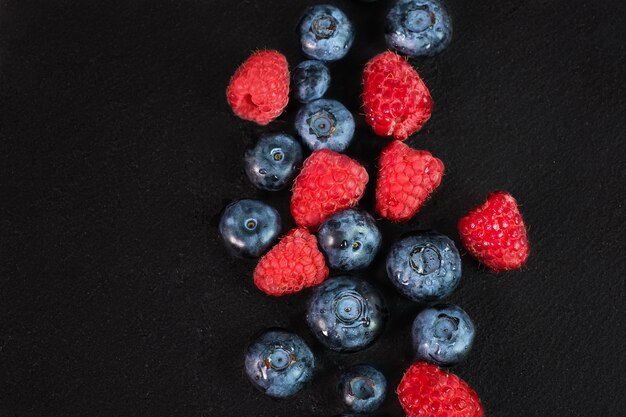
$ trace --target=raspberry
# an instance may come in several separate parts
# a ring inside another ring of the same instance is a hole
[[[376,204],[377,212],[383,217],[393,221],[407,221],[416,213],[433,190],[439,186],[444,172],[443,162],[427,151],[415,150],[400,141],[393,141],[382,151],[379,163],[379,171],[376,192]]]
[[[397,392],[401,405],[408,417],[482,417],[484,412],[478,396],[475,391],[456,375],[443,371],[435,365],[424,362],[416,362],[405,373],[398,387]]]
[[[278,296],[298,292],[304,288],[320,284],[328,277],[329,271],[325,263],[323,254],[319,251],[316,238],[304,228],[294,228],[259,261],[253,275],[255,284],[259,289],[269,295]]]
[[[362,196],[369,178],[365,169],[357,162],[345,155],[326,149],[322,149],[312,153],[306,160],[300,173],[294,183],[291,204],[291,212],[296,223],[300,226],[315,230],[329,216],[339,211],[355,206]]]
[[[375,133],[381,136],[389,136],[393,135],[395,139],[404,140],[410,135],[419,130],[430,117],[432,110],[432,100],[428,89],[418,74],[407,61],[394,52],[385,52],[373,58],[366,64],[363,75],[364,88],[363,95],[363,100],[367,123],[374,129]]]
[[[227,91],[227,99],[235,114],[243,119],[253,121],[261,125],[266,125],[280,115],[288,104],[290,75],[286,58],[279,51],[269,50],[255,52],[243,63],[239,67],[231,79]]]
[[[495,272],[517,269],[525,263],[529,254],[529,247],[526,229],[515,199],[506,192],[498,191],[489,194],[485,203],[469,212],[459,221],[458,226],[462,242],[468,252],[480,262]]]

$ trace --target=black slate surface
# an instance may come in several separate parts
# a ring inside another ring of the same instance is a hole
[[[275,300],[260,293],[250,280],[254,263],[230,259],[218,240],[215,217],[228,200],[253,196],[269,200],[283,211],[289,228],[288,193],[268,194],[253,190],[242,173],[241,153],[259,131],[291,131],[296,104],[266,129],[235,119],[226,104],[224,90],[232,71],[256,48],[281,49],[293,66],[303,59],[294,30],[298,18],[308,1],[43,1],[1,0],[0,13],[0,416],[330,416],[340,411],[333,388],[338,371],[354,363],[369,362],[383,370],[393,390],[411,360],[408,328],[420,306],[399,297],[383,275],[384,251],[366,277],[381,288],[391,305],[392,321],[378,344],[363,352],[350,355],[326,353],[310,336],[303,321],[307,293]],[[384,249],[404,230],[433,227],[457,240],[456,221],[494,189],[506,189],[521,202],[533,252],[523,270],[495,276],[465,254],[463,281],[451,300],[466,309],[477,324],[477,341],[468,361],[452,369],[478,390],[489,416],[624,416],[624,315],[626,146],[624,132],[625,3],[620,1],[449,1],[455,25],[454,40],[445,54],[415,63],[435,98],[434,117],[407,143],[433,152],[446,163],[446,176],[432,200],[407,225],[380,223],[385,234]],[[275,402],[254,390],[243,374],[242,352],[251,334],[273,325],[295,330],[312,343],[320,363],[319,375],[308,388],[290,401]],[[361,69],[368,59],[385,49],[381,25],[388,2],[365,3],[345,0],[336,3],[350,15],[359,33],[347,59],[332,65],[333,83],[327,97],[339,99],[358,115]],[[376,137],[358,116],[356,140],[348,153],[363,162],[374,177],[376,156],[386,141]],[[380,416],[402,416],[396,396],[390,391]],[[373,180],[362,206],[373,207]]]

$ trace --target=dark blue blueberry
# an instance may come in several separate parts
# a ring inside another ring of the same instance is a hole
[[[458,284],[461,276],[461,262],[459,253],[453,241],[444,235],[434,232],[418,232],[401,239],[392,245],[386,264],[387,273],[390,280],[403,295],[417,302],[434,301],[443,299],[452,293]]]
[[[339,102],[335,100],[325,99],[319,99],[304,105],[297,113],[295,121],[295,126],[304,143],[313,151],[320,149],[325,148],[338,152],[344,151],[349,145],[353,137],[355,128],[355,123],[352,114]]]
[[[272,329],[265,332],[250,344],[247,350],[245,358],[245,370],[248,377],[253,384],[266,394],[273,397],[282,398],[292,396],[302,389],[309,380],[313,377],[315,365],[314,355],[304,340],[297,335],[280,329]]]
[[[296,176],[298,168],[302,162],[303,158],[303,153],[301,145],[292,136],[282,133],[273,133],[271,134],[263,134],[252,148],[247,149],[244,155],[245,171],[251,182],[258,188],[270,191],[275,191],[284,188]]]
[[[440,304],[427,308],[419,313],[414,320],[412,333],[414,348],[419,359],[441,365],[452,365],[458,363],[466,357],[472,346],[475,333],[474,325],[467,313],[458,306],[450,304]]]
[[[352,45],[354,38],[354,30],[352,25],[348,18],[341,10],[334,6],[330,5],[317,5],[307,9],[299,24],[298,28],[303,52],[311,58],[323,61],[334,61],[344,57]]]
[[[330,72],[328,68],[323,62],[314,60],[309,60],[300,63],[293,71],[292,78],[292,88],[295,98],[302,103],[306,103],[320,98],[325,94],[329,87],[331,78]]]
[[[349,369],[341,376],[339,386],[342,400],[344,404],[350,411],[360,413],[370,413],[376,410],[381,405],[385,398],[386,394],[386,380],[384,376],[381,372],[369,365],[356,365]]]
[[[379,292],[371,285],[362,279],[348,276],[339,276],[327,280],[315,289],[309,301],[307,313],[307,323],[312,332],[319,341],[331,350],[342,352],[352,352],[364,349],[372,343],[382,332],[388,316],[384,301]]]
[[[452,37],[452,25],[448,12],[439,0],[397,0],[388,13],[386,21],[385,37],[389,47],[409,56],[431,56],[440,52],[448,46]]]
[[[373,260],[381,244],[381,234],[373,217],[366,212],[358,209],[347,209],[328,218],[320,227],[318,233],[318,242],[322,250],[326,255],[329,267],[343,271],[367,268]]]
[[[253,199],[242,199],[228,205],[222,214],[219,225],[219,231],[228,250],[235,256],[251,258],[259,257],[268,250],[280,233],[281,229],[281,218],[276,209],[261,201]]]

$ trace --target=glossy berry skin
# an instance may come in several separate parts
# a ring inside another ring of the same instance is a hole
[[[381,152],[376,190],[376,204],[377,212],[383,217],[392,221],[406,221],[413,217],[436,188],[440,185],[444,172],[444,163],[427,151],[413,149],[399,141],[393,141]]]
[[[364,349],[373,343],[382,332],[388,317],[388,313],[382,296],[373,286],[360,278],[348,276],[337,276],[329,279],[315,289],[309,301],[307,311],[307,323],[313,334],[323,345],[332,350],[340,352],[352,352]]]
[[[313,353],[304,340],[295,334],[281,329],[270,329],[263,333],[248,346],[245,357],[245,372],[252,384],[269,396],[277,398],[284,398],[292,396],[302,389],[313,376],[315,367],[315,359]]]
[[[296,175],[298,167],[302,164],[303,158],[302,146],[292,136],[282,133],[262,134],[255,145],[247,149],[244,155],[245,172],[249,179],[257,188],[270,191],[280,190],[290,183]]]
[[[326,257],[329,267],[341,271],[346,271],[362,269],[368,267],[380,248],[381,240],[381,234],[373,217],[363,210],[355,209],[348,209],[330,216],[320,227],[317,234],[319,245]]]
[[[516,201],[511,195],[505,192],[500,191],[489,194],[484,204],[467,213],[457,224],[463,245],[471,255],[484,265],[496,272],[518,269],[527,261],[529,254],[529,246],[526,228]]]
[[[467,383],[455,375],[439,369],[436,365],[424,362],[415,362],[405,373],[396,391],[401,405],[408,417],[483,417],[484,411],[477,394]]]
[[[303,106],[298,112],[295,119],[295,127],[303,141],[312,151],[323,149],[329,149],[336,152],[342,152],[348,147],[352,140],[355,128],[355,123],[352,115],[345,106],[336,100],[324,99],[320,99],[311,102]]]
[[[323,97],[330,85],[331,77],[330,70],[323,62],[315,60],[308,60],[300,63],[292,72],[292,90],[295,98],[302,103],[306,103]]]
[[[281,218],[277,210],[265,203],[255,199],[242,199],[228,205],[223,211],[219,225],[219,231],[226,247],[232,255],[247,258],[255,258],[260,256],[269,249],[281,232]]]
[[[348,18],[341,10],[334,6],[330,5],[316,5],[306,10],[298,26],[301,44],[303,52],[310,58],[325,61],[335,61],[344,57],[347,53],[352,45],[354,38],[354,30],[352,24]]]
[[[227,89],[227,99],[234,113],[239,117],[245,120],[253,121],[261,125],[266,125],[280,115],[288,104],[290,79],[287,60],[281,53],[273,50],[262,50],[254,53],[238,68],[232,77]]]
[[[304,288],[318,285],[328,277],[329,271],[325,263],[323,254],[319,251],[316,238],[304,228],[294,228],[261,259],[257,265],[253,274],[254,283],[262,291],[271,296],[280,296],[298,292]]]
[[[452,36],[452,24],[449,14],[441,2],[437,0],[397,0],[387,14],[385,32],[386,43],[390,48],[412,57],[427,56],[433,56],[445,49],[450,43]]]
[[[450,295],[459,283],[461,276],[461,261],[459,253],[453,241],[446,236],[433,231],[412,233],[393,244],[387,257],[386,266],[388,277],[401,294],[414,301],[419,302],[435,301],[443,299]]]
[[[423,126],[430,117],[432,112],[432,100],[428,89],[418,74],[404,58],[393,52],[385,52],[374,57],[366,64],[363,74],[363,105],[367,122],[379,136],[392,136],[398,140],[404,140]]]
[[[378,409],[385,399],[387,385],[386,380],[383,374],[372,366],[366,365],[357,365],[350,368],[340,377],[339,388],[342,401],[348,410],[358,413],[370,413]]]
[[[359,163],[345,155],[326,149],[322,149],[312,153],[305,161],[301,173],[295,178],[290,208],[293,218],[298,225],[315,231],[325,219],[333,214],[342,210],[356,206],[363,194],[369,178],[366,170]]]
[[[463,360],[468,354],[471,349],[474,340],[475,332],[474,324],[466,312],[458,306],[451,304],[439,304],[422,310],[415,318],[412,329],[413,345],[418,359],[444,366],[453,365]]]

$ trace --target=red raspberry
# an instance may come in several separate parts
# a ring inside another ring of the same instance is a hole
[[[515,199],[506,192],[498,191],[489,194],[484,204],[470,211],[459,221],[458,226],[462,242],[469,253],[484,265],[496,272],[520,268],[527,260],[529,253],[529,247],[526,229]]]
[[[484,412],[478,396],[475,391],[456,375],[443,371],[435,365],[424,362],[416,362],[405,373],[398,387],[397,392],[401,405],[408,417],[482,417]]]
[[[366,64],[363,75],[364,88],[363,95],[363,100],[367,123],[371,125],[376,134],[383,136],[393,135],[395,139],[404,140],[410,135],[419,130],[431,116],[432,110],[432,100],[428,89],[418,74],[406,60],[394,52],[385,52],[373,58]]]
[[[255,284],[259,289],[269,295],[278,296],[297,292],[305,288],[320,284],[328,277],[329,271],[325,263],[323,254],[319,251],[316,237],[303,228],[294,228],[260,260],[253,274]]]
[[[383,217],[393,221],[407,221],[416,213],[433,190],[439,186],[444,172],[444,163],[427,151],[415,150],[400,141],[392,141],[382,152],[379,161],[379,171],[376,192],[376,204],[377,212]]]
[[[326,149],[322,149],[312,153],[306,160],[300,173],[294,183],[291,204],[291,212],[296,223],[300,226],[315,230],[329,216],[339,211],[355,206],[362,196],[369,178],[365,169],[357,162],[345,155]]]
[[[227,99],[235,114],[243,119],[253,121],[261,125],[266,125],[280,115],[288,104],[290,75],[286,58],[279,51],[269,50],[255,52],[243,63],[239,67],[231,79],[227,91]]]

